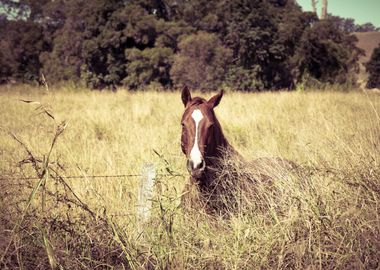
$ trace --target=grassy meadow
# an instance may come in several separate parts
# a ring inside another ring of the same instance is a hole
[[[360,91],[344,92],[271,92],[254,94],[227,92],[215,110],[227,139],[247,161],[258,158],[279,156],[296,162],[304,169],[302,174],[275,175],[274,190],[262,185],[256,191],[258,196],[243,210],[230,213],[229,217],[209,216],[200,209],[193,211],[184,211],[180,204],[183,189],[188,180],[184,157],[180,149],[180,121],[183,109],[179,92],[130,92],[121,90],[116,93],[69,89],[51,89],[47,92],[39,88],[14,86],[0,88],[0,196],[0,264],[2,269],[44,269],[48,268],[67,269],[380,269],[380,94]],[[139,174],[144,163],[154,163],[158,173],[152,203],[152,216],[143,224],[135,216],[140,177],[136,176],[113,178],[91,178],[92,175],[112,175]],[[78,179],[64,178],[72,175],[83,177]]]

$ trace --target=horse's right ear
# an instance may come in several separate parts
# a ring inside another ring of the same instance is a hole
[[[182,94],[181,95],[182,101],[185,107],[186,107],[187,104],[190,100],[191,102],[192,97],[191,99],[191,94],[187,86],[185,85],[182,90]]]
[[[214,96],[207,102],[211,108],[213,108],[217,106],[220,102],[223,96],[223,90],[221,90],[218,94]]]

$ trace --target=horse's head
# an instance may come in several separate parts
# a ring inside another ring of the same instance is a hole
[[[188,88],[184,87],[182,91],[182,101],[185,107],[181,122],[182,126],[181,146],[183,152],[187,158],[187,169],[193,178],[200,179],[204,173],[210,159],[215,156],[217,149],[220,145],[221,137],[225,140],[222,133],[219,122],[216,118],[213,110],[219,103],[223,95],[223,91],[208,100],[198,97],[192,98]]]

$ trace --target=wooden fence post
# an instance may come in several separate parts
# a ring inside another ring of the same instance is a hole
[[[153,191],[154,187],[154,183],[156,176],[156,172],[154,164],[150,163],[143,163],[141,170],[141,179],[138,193],[137,208],[137,218],[140,231],[142,226],[145,222],[149,220],[151,214],[152,202]]]

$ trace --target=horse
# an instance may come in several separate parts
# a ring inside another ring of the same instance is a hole
[[[189,200],[191,204],[197,204],[193,201],[206,197],[208,198],[203,205],[204,207],[210,204],[210,198],[219,196],[223,196],[232,189],[236,187],[236,183],[230,183],[224,186],[222,181],[222,192],[214,192],[218,189],[217,185],[223,180],[218,173],[226,159],[231,159],[243,160],[239,153],[233,148],[224,135],[222,128],[215,114],[214,110],[220,103],[223,96],[223,90],[209,99],[209,100],[199,97],[192,98],[191,94],[187,86],[182,89],[181,98],[185,109],[182,116],[181,123],[182,128],[181,141],[181,148],[187,160],[186,165],[188,171],[190,175],[190,182],[186,185],[184,194],[190,193],[194,193],[194,186],[199,195]],[[294,162],[279,158],[261,158],[245,164],[258,172],[254,177],[268,180],[269,182],[271,177],[265,172],[268,165],[275,166],[280,166],[283,168],[292,168],[296,166]]]

